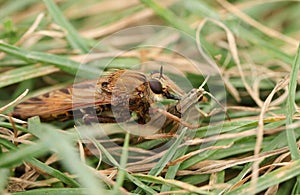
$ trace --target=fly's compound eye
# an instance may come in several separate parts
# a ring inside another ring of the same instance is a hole
[[[163,89],[162,85],[160,81],[156,79],[150,79],[149,82],[150,87],[153,93],[158,94],[159,94],[163,93]]]

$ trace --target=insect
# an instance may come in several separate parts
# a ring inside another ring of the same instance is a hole
[[[76,84],[67,88],[60,89],[34,97],[32,97],[16,106],[13,113],[13,116],[24,119],[34,116],[40,116],[41,120],[46,121],[56,120],[63,121],[70,119],[75,116],[80,117],[87,121],[96,119],[100,122],[122,122],[128,120],[134,115],[139,124],[145,124],[150,120],[149,107],[160,98],[179,100],[184,93],[176,84],[163,73],[161,68],[159,72],[152,73],[148,77],[144,73],[132,70],[116,70],[96,80],[91,80]]]

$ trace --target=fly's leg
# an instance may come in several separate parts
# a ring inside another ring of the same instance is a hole
[[[106,108],[104,107],[97,107],[93,108],[89,108],[81,109],[77,111],[77,115],[78,115],[78,111],[80,112],[82,119],[84,123],[85,124],[89,125],[93,123],[115,123],[116,121],[117,120],[113,117],[109,116],[105,116],[103,113],[103,111],[106,111]]]
[[[100,116],[96,116],[91,114],[84,114],[84,117],[83,115],[82,119],[84,123],[85,124],[89,125],[93,123],[114,123],[116,122],[115,118],[111,117]]]

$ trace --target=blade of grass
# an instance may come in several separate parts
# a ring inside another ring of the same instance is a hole
[[[223,23],[229,28],[231,32],[233,32],[236,36],[241,37],[246,40],[252,43],[257,47],[262,46],[262,48],[265,48],[264,52],[265,51],[275,58],[280,59],[287,63],[292,63],[292,58],[288,54],[283,52],[280,48],[275,45],[273,45],[271,41],[265,39],[265,36],[261,36],[260,34],[253,30],[249,30],[249,28],[245,27],[242,25],[237,25],[235,24],[240,23],[240,20],[236,20],[236,22],[232,22],[231,20],[227,21],[228,20],[221,20],[218,13],[215,11],[217,10],[207,3],[203,1],[197,1],[193,0],[183,4],[186,9],[192,13],[199,16],[204,17],[210,16],[210,17],[222,22]],[[205,12],[208,12],[209,9],[210,14],[209,15]],[[209,47],[205,45],[205,48],[209,48]]]
[[[63,14],[59,9],[57,5],[51,0],[44,0],[44,2],[46,5],[51,16],[57,24],[64,28],[67,32],[67,39],[68,41],[74,49],[78,49],[82,52],[80,53],[88,53],[88,50],[89,52],[88,46],[82,37],[78,34],[76,30],[71,24],[64,16]]]
[[[71,187],[80,187],[80,184],[75,180],[58,170],[51,167],[40,161],[36,159],[31,159],[27,161],[32,164],[34,166],[38,168],[47,174],[52,176],[58,179],[66,184]]]
[[[2,20],[3,18],[8,16],[14,13],[15,12],[19,11],[23,9],[25,9],[31,5],[31,4],[36,2],[36,0],[29,0],[25,1],[5,1],[7,2],[3,5],[1,5],[0,19]]]
[[[110,162],[111,163],[112,163],[115,168],[116,166],[119,170],[121,169],[119,164],[115,159],[106,149],[103,145],[96,140],[93,136],[89,135],[85,135],[85,133],[81,133],[82,136],[83,134],[82,138],[86,139],[90,139],[101,151],[106,157]],[[146,185],[138,179],[128,173],[129,172],[124,171],[125,174],[128,179],[140,188],[144,190],[146,192],[150,194],[156,194],[157,192],[153,190],[153,189]],[[85,127],[80,127],[80,131],[81,131],[85,132]]]
[[[0,176],[1,174],[0,181],[0,192],[3,192],[6,187],[6,186],[8,183],[8,181],[10,173],[10,169],[8,168],[0,168]]]
[[[12,195],[86,195],[88,190],[89,189],[83,188],[48,188],[46,189],[37,189],[21,192],[12,193]],[[109,194],[109,191],[106,191],[105,194]]]
[[[178,150],[178,146],[181,144],[184,137],[187,131],[187,128],[184,128],[181,132],[180,134],[174,142],[170,147],[165,154],[158,162],[148,173],[148,175],[156,176],[164,169],[167,164],[172,158],[177,151]],[[141,189],[139,188],[137,188],[134,192],[138,194],[141,193]]]
[[[258,30],[265,35],[274,38],[278,39],[278,40],[286,42],[287,44],[294,45],[295,47],[296,40],[291,37],[285,35],[264,25],[258,21],[249,16],[245,13],[232,4],[224,0],[217,0],[217,2],[230,12],[230,13],[234,15],[244,22]]]
[[[157,194],[157,192],[150,187],[143,183],[141,180],[134,176],[126,172],[125,173],[127,178],[131,181],[141,189],[145,191],[146,193],[151,194]]]
[[[26,161],[45,173],[50,175],[58,179],[71,187],[78,187],[80,186],[78,182],[77,182],[73,179],[69,177],[60,171],[53,168],[38,160],[34,158],[29,158],[28,160],[24,160]],[[13,143],[6,140],[5,141],[5,147],[13,151],[17,151],[18,149]],[[1,143],[4,143],[4,139],[3,142]]]
[[[195,34],[195,31],[192,29],[190,27],[185,21],[178,17],[171,11],[159,5],[159,4],[152,0],[140,0],[142,3],[149,7],[159,16],[167,22],[176,28],[181,30],[187,33],[192,36],[196,35]]]
[[[127,132],[125,136],[124,144],[122,150],[122,155],[120,161],[120,165],[117,177],[117,181],[115,186],[114,184],[113,193],[114,194],[119,194],[119,189],[123,184],[125,176],[126,170],[125,170],[128,157],[128,150],[129,146],[130,134]]]
[[[276,137],[272,139],[272,141],[263,148],[261,152],[265,152],[274,150],[287,145],[287,142],[285,132],[280,132]],[[243,166],[243,170],[235,177],[227,182],[227,183],[232,185],[237,183],[238,182],[243,179],[243,177],[249,172],[251,165],[252,167],[252,162]],[[285,121],[279,121],[269,124],[265,125],[266,130],[268,126],[271,125],[275,128],[281,126],[285,124]],[[253,148],[252,145],[251,148]],[[275,123],[275,127],[274,125]]]
[[[85,134],[87,133],[81,133],[82,137],[86,139],[90,139],[101,151],[112,164],[120,170],[120,166],[118,162],[116,160],[106,149],[103,145],[96,140],[95,139],[94,137],[90,136],[87,137]],[[129,172],[124,171],[125,174],[128,179],[140,188],[144,190],[146,192],[150,194],[156,194],[157,192],[153,190],[153,189],[146,185],[138,179],[128,173]],[[83,129],[82,129],[80,130],[85,130]]]
[[[295,106],[294,108],[295,100],[295,96],[298,78],[298,74],[300,66],[300,45],[299,43],[297,54],[294,62],[292,68],[289,85],[288,87],[289,95],[287,100],[287,104],[286,117],[287,115],[286,122],[287,129],[286,133],[288,142],[289,149],[290,148],[292,159],[295,160],[299,159],[300,157],[295,137],[294,129],[288,127],[289,125],[290,127],[293,122],[293,115],[295,111]]]
[[[168,151],[166,153],[153,168],[149,171],[148,175],[151,175],[156,176],[164,169],[167,164],[172,158],[177,151],[178,150],[178,146],[181,144],[184,137],[186,133],[187,129],[188,128],[184,128],[178,137],[175,141],[170,147]]]
[[[0,81],[0,87],[3,87],[20,82],[25,80],[42,76],[57,72],[60,70],[56,67],[51,65],[44,66],[36,65],[30,65],[28,66],[22,67],[10,70],[5,72],[1,74]]]
[[[139,0],[154,11],[155,13],[169,24],[175,28],[176,28],[186,33],[194,38],[196,33],[197,32],[188,25],[185,21],[180,18],[169,9],[163,7],[159,5],[159,4],[152,0]],[[202,46],[205,52],[206,51],[208,51],[209,45],[210,44],[207,44],[206,40],[202,40]],[[206,53],[206,54],[207,55],[212,55],[207,52]]]
[[[87,78],[92,78],[92,79],[100,75],[101,71],[101,70],[92,67],[86,66],[82,67],[80,63],[70,60],[65,57],[60,56],[46,53],[31,51],[27,51],[25,50],[6,43],[0,42],[0,51],[2,51],[6,53],[17,57],[23,60],[33,63],[42,62],[40,63],[52,64],[56,66],[63,71],[75,75],[78,73],[78,75]]]
[[[25,160],[27,160],[33,157],[38,157],[43,155],[47,153],[47,147],[44,143],[40,142],[37,142],[33,145],[25,145],[27,146],[21,145],[19,146],[18,150],[8,152],[0,154],[0,167],[11,167],[20,164]],[[3,139],[0,139],[0,144],[2,145],[6,144]]]
[[[221,184],[225,183],[225,170],[218,172],[216,174],[215,184]],[[222,192],[222,190],[220,189],[215,189],[213,192],[213,194],[221,194]]]
[[[144,190],[146,192],[150,194],[156,194],[157,192],[153,190],[153,189],[146,185],[138,179],[128,173],[129,172],[124,171],[125,174],[128,179],[140,188]],[[91,141],[96,144],[96,145],[107,158],[113,165],[114,166],[120,169],[120,165],[119,164],[114,158],[106,149],[106,148],[97,141],[92,137],[90,137]]]
[[[119,164],[113,156],[111,155],[110,154],[105,148],[102,144],[98,143],[94,138],[91,138],[91,139],[97,146],[101,151],[113,165],[113,166],[117,167],[121,166]]]
[[[300,173],[300,160],[296,160],[291,163],[276,170],[260,177],[258,179],[257,185],[255,190],[255,194],[257,194],[262,191],[274,185],[279,184],[290,179],[299,175]],[[253,192],[249,190],[251,190],[250,187],[250,183],[249,182],[245,184],[240,186],[229,192],[225,193],[225,195],[245,194],[249,194]]]
[[[295,110],[294,103],[295,105],[295,97],[297,84],[298,78],[298,74],[300,66],[300,45],[299,43],[298,48],[298,49],[295,60],[292,66],[292,72],[291,70],[290,80],[288,88],[289,95],[287,100],[286,119],[286,128],[287,126],[286,135],[287,139],[292,159],[292,160],[296,160],[300,159],[299,151],[297,145],[296,140],[295,133],[293,128],[289,128],[293,122],[293,117]],[[300,176],[298,176],[297,179],[298,186],[297,189],[297,193],[300,193]]]
[[[175,165],[169,167],[165,176],[165,179],[174,179],[179,168],[181,164],[182,163],[179,163]],[[184,147],[179,149],[176,153],[172,159],[173,160],[174,160],[184,155],[186,152],[188,148],[187,146]],[[167,185],[163,185],[160,192],[166,192],[171,190],[171,187]]]
[[[11,129],[13,128],[12,124],[8,122],[0,122],[0,127],[3,127]],[[18,128],[16,129],[21,131],[24,132],[28,132],[27,129],[19,125],[15,124],[15,127]]]
[[[189,0],[190,1],[185,1],[183,2],[183,6],[188,10],[195,14],[200,15],[203,17],[207,17],[217,19],[215,20],[220,20],[219,13],[217,13],[215,9],[208,5],[205,1]]]
[[[200,175],[191,175],[181,178],[181,180],[180,181],[191,184],[196,185],[198,185],[209,180],[210,176],[210,174],[202,174]]]
[[[180,180],[165,179],[161,177],[152,176],[150,175],[146,175],[136,174],[135,176],[145,181],[153,183],[163,184],[178,188],[187,190],[187,191],[199,194],[213,194],[205,190],[201,190],[201,189],[195,186],[191,185],[190,184],[179,181]]]
[[[0,113],[4,112],[6,110],[13,105],[16,104],[24,98],[27,94],[29,90],[27,89],[20,95],[14,100],[4,106],[0,108]]]
[[[77,174],[78,179],[83,186],[87,188],[87,193],[92,194],[104,194],[103,189],[101,184],[97,178],[86,165],[81,162],[78,152],[77,153],[74,147],[73,148],[72,137],[70,135],[61,133],[51,126],[46,124],[41,124],[38,117],[33,117],[28,120],[28,128],[29,132],[36,136],[46,145],[48,150],[50,149],[55,151],[61,159],[63,166],[71,172]]]

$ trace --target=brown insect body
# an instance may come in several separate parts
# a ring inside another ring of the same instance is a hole
[[[146,123],[149,119],[149,108],[155,101],[155,97],[160,96],[166,98],[176,99],[180,96],[184,94],[170,79],[161,73],[157,73],[151,74],[149,78],[144,74],[140,72],[131,70],[116,70],[97,80],[91,80],[76,84],[71,87],[57,90],[35,97],[30,98],[16,106],[13,113],[13,116],[25,119],[34,116],[39,116],[44,121],[57,120],[64,121],[74,117],[94,116],[98,118],[99,122],[121,122],[130,119],[132,112],[136,114],[139,123]]]

